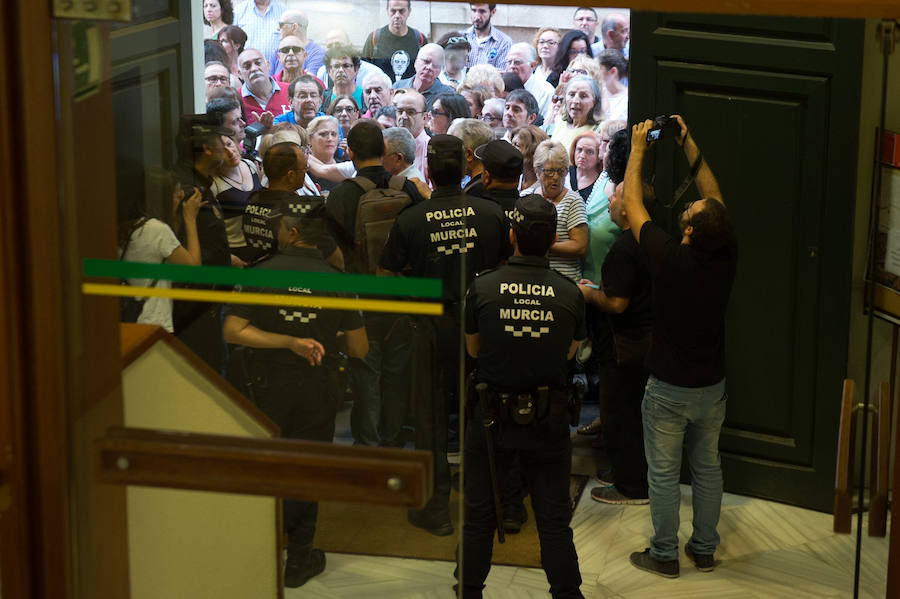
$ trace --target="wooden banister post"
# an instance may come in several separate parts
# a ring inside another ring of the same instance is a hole
[[[838,443],[834,501],[834,507],[833,528],[834,532],[849,534],[851,530],[851,516],[852,506],[851,483],[853,467],[853,455],[855,435],[854,401],[855,385],[853,379],[845,379],[843,385]]]

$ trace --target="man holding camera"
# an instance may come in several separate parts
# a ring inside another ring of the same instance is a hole
[[[625,176],[625,211],[632,231],[648,259],[652,281],[652,340],[647,361],[650,374],[642,405],[645,450],[647,459],[651,517],[655,533],[647,550],[630,554],[630,560],[637,568],[670,578],[679,577],[678,544],[681,454],[685,449],[692,474],[693,532],[684,552],[701,572],[715,569],[714,553],[720,539],[717,531],[722,495],[722,476],[718,448],[719,435],[725,415],[725,314],[736,271],[737,245],[732,224],[716,179],[680,115],[635,124],[632,131],[632,148]],[[643,205],[642,170],[645,154],[652,141],[666,136],[668,131],[683,148],[702,199],[688,203],[679,220],[681,239],[675,238],[653,222]]]
[[[480,597],[490,568],[494,530],[503,519],[496,506],[500,501],[498,474],[506,473],[518,459],[527,481],[540,539],[542,561],[553,598],[581,598],[581,580],[570,522],[569,482],[571,469],[570,421],[567,364],[587,334],[583,296],[570,280],[549,268],[547,254],[556,237],[556,208],[540,196],[532,194],[517,200],[510,219],[514,253],[508,264],[480,274],[470,285],[466,301],[465,327],[467,352],[477,360],[474,390],[469,392],[464,456],[466,517],[463,532],[462,597]]]

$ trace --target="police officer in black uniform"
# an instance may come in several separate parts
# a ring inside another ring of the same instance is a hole
[[[547,254],[556,237],[556,209],[539,195],[529,195],[519,200],[513,213],[511,238],[516,251],[508,264],[480,275],[469,287],[466,303],[466,344],[469,355],[477,358],[476,397],[471,399],[464,454],[466,518],[463,533],[462,597],[480,597],[490,568],[494,531],[498,520],[495,508],[496,484],[490,471],[503,472],[517,456],[526,474],[540,540],[542,561],[553,598],[581,598],[578,561],[569,524],[571,514],[569,494],[571,451],[569,428],[571,404],[567,381],[567,363],[586,334],[583,295],[572,281],[550,269]],[[489,462],[489,453],[496,456],[495,469]]]
[[[484,186],[484,191],[481,195],[494,201],[501,207],[509,219],[520,196],[518,189],[519,181],[523,171],[523,156],[513,145],[504,140],[495,140],[476,148],[474,154],[482,163],[484,169],[481,174],[481,180]]]
[[[431,367],[435,380],[431,397],[416,397],[416,447],[433,451],[435,463],[435,493],[424,510],[411,510],[407,516],[412,524],[440,536],[453,533],[449,512],[450,474],[446,455],[448,406],[459,401],[460,342],[461,302],[465,287],[479,271],[496,266],[511,254],[506,218],[495,202],[466,194],[459,189],[465,162],[462,140],[451,135],[436,135],[429,141],[427,161],[429,176],[435,188],[429,200],[410,206],[400,213],[394,223],[381,256],[379,274],[389,275],[404,272],[416,277],[432,277],[443,279],[444,317],[420,319],[416,334],[429,336],[435,359]]]
[[[335,431],[335,418],[339,405],[328,391],[329,359],[336,350],[338,332],[343,331],[349,356],[364,357],[368,350],[368,342],[359,311],[339,311],[316,308],[234,305],[229,306],[224,326],[225,340],[253,349],[248,361],[251,374],[251,395],[256,404],[280,426],[282,437],[331,442]],[[279,253],[258,265],[258,269],[330,273],[339,272],[324,260],[316,246],[324,228],[321,218],[325,211],[320,198],[317,205],[301,217],[272,213],[269,218],[278,239]],[[289,536],[285,580],[286,587],[298,587],[325,569],[325,554],[312,546],[317,516],[317,503],[285,500],[283,510],[284,530]],[[261,289],[271,293],[311,294],[309,289]],[[317,291],[316,295],[339,295]]]

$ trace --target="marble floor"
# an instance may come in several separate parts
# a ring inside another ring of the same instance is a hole
[[[856,529],[851,535],[834,535],[830,515],[758,499],[725,494],[719,529],[722,540],[717,556],[721,563],[713,573],[701,573],[681,554],[681,578],[666,579],[634,569],[627,556],[646,547],[650,528],[648,506],[608,506],[590,499],[591,482],[580,500],[572,522],[583,580],[582,591],[587,598],[667,599],[740,598],[788,599],[852,597]],[[287,589],[285,599],[328,598],[452,599],[453,564],[447,562],[337,554],[329,554],[326,571],[299,589]],[[549,597],[547,581],[542,570],[494,565],[487,581],[486,599],[524,599]],[[888,547],[887,538],[871,538],[864,534],[860,598],[884,598]],[[690,486],[682,486],[680,541],[683,545],[690,535]]]

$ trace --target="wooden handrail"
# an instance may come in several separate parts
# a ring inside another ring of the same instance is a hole
[[[98,481],[106,483],[186,489],[268,496],[311,501],[326,500],[419,508],[425,505],[433,485],[432,456],[427,451],[344,446],[327,443],[279,439],[261,439],[126,428],[110,428],[105,436],[94,441]]]
[[[845,379],[843,384],[838,442],[834,503],[833,531],[837,533],[849,534],[851,529],[852,495],[851,496],[855,431],[853,414],[855,387],[854,379]]]
[[[868,536],[881,537],[886,536],[888,500],[891,422],[891,382],[882,382],[880,388],[879,404],[874,420],[872,445],[871,452],[872,460]]]

